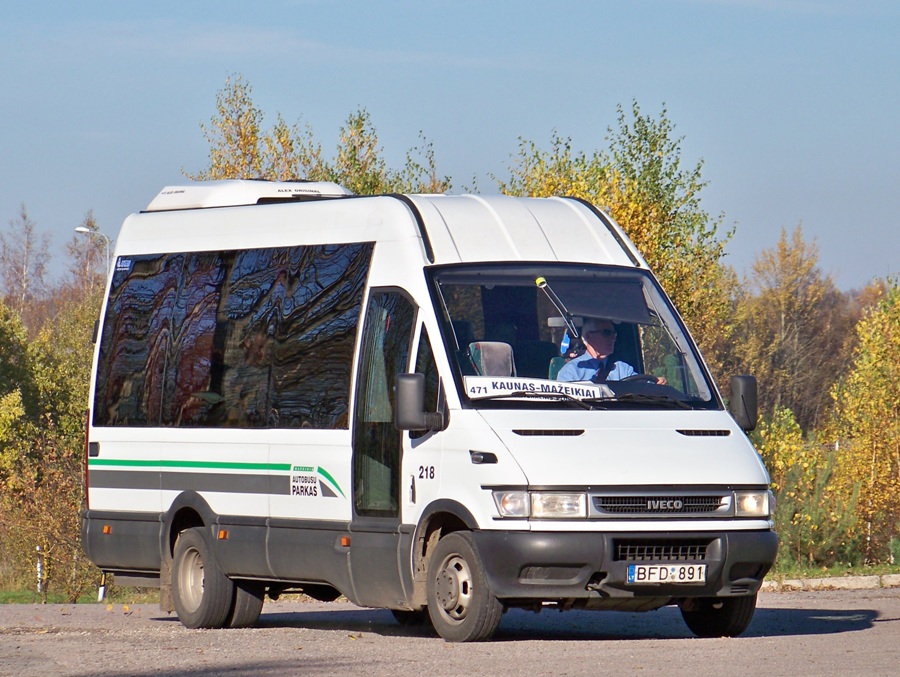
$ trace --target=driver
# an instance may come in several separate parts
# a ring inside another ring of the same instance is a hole
[[[585,353],[569,361],[559,372],[557,379],[561,381],[588,381],[599,382],[623,380],[636,374],[634,368],[626,362],[615,361],[610,357],[614,351],[617,334],[615,326],[609,319],[587,318],[582,328],[581,337],[586,349]],[[663,377],[646,376],[647,380],[665,386],[668,381]]]
[[[617,334],[614,324],[609,319],[587,318],[582,328],[581,337],[586,350],[582,355],[571,360],[560,370],[557,379],[561,381],[611,381],[624,379],[636,373],[632,366],[625,362],[614,361],[610,358],[614,350]]]

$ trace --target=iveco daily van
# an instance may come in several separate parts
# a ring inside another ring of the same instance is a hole
[[[226,181],[169,187],[121,226],[98,331],[90,392],[83,545],[93,563],[124,585],[160,585],[162,604],[190,628],[244,627],[257,621],[265,597],[298,590],[324,601],[343,595],[358,605],[391,609],[400,623],[430,623],[446,641],[470,641],[492,637],[507,608],[647,611],[677,604],[690,630],[701,636],[739,635],[752,619],[758,590],[777,553],[769,475],[744,432],[755,424],[755,380],[736,376],[728,410],[685,326],[639,252],[612,218],[580,199],[429,195],[354,196],[335,184]],[[628,365],[630,377],[561,381],[557,376],[585,323],[599,320],[615,338],[615,360]]]

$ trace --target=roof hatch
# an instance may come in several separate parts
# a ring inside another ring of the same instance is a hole
[[[263,202],[309,198],[346,196],[353,194],[341,185],[330,182],[278,182],[259,180],[219,180],[167,186],[150,202],[145,211],[158,211],[246,205],[251,205]]]

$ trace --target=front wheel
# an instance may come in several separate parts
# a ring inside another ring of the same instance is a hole
[[[756,608],[757,595],[748,596],[721,598],[700,598],[687,600],[680,607],[683,618],[689,629],[697,636],[706,638],[717,637],[735,637],[744,632],[751,622]]]
[[[434,628],[446,641],[455,642],[479,641],[489,639],[499,626],[503,611],[503,607],[493,594],[488,584],[473,538],[469,532],[454,532],[441,539],[436,546],[429,563],[427,585],[427,607]]]
[[[172,566],[172,589],[174,606],[180,621],[188,628],[220,628],[225,626],[232,609],[234,598],[234,584],[222,571],[215,559],[208,535],[203,528],[191,528],[180,533],[175,544]]]

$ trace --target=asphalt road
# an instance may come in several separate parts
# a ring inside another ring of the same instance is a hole
[[[477,644],[449,644],[423,630],[400,627],[388,611],[361,609],[347,603],[267,602],[257,628],[230,630],[189,630],[153,605],[0,605],[0,675],[254,675],[390,675],[403,676],[476,675],[748,675],[866,675],[870,677],[900,675],[900,588],[870,590],[761,593],[755,618],[743,637],[728,639],[696,639],[690,634],[675,607],[644,614],[613,612],[507,612],[493,642]]]

